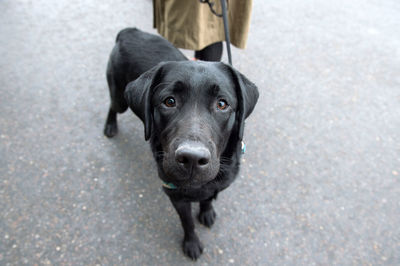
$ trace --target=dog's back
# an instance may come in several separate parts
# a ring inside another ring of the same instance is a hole
[[[140,75],[158,64],[165,61],[180,61],[188,59],[182,53],[169,42],[160,36],[143,32],[135,28],[126,28],[118,33],[115,45],[111,53],[107,68],[107,80],[110,92],[111,104],[106,124],[104,130],[104,134],[109,137],[114,136],[117,132],[117,125],[116,114],[125,112],[128,106],[124,97],[124,92],[127,84],[132,81],[137,79]]]
[[[124,84],[118,84],[119,89],[124,90],[127,83],[137,78],[142,74],[159,63],[165,61],[178,61],[187,60],[187,58],[176,48],[169,42],[160,36],[143,32],[136,28],[127,28],[120,31],[117,36],[115,46],[111,53],[110,59],[107,71],[113,78],[114,80],[125,81]]]

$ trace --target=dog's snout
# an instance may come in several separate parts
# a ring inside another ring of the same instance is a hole
[[[207,168],[211,158],[210,152],[207,148],[200,144],[196,143],[191,144],[187,143],[179,146],[175,153],[175,158],[177,163],[185,168],[190,169],[190,168],[197,169]]]

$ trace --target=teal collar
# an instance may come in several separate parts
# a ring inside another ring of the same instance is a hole
[[[170,189],[177,189],[177,187],[172,183],[163,182],[163,187]]]
[[[242,142],[241,140],[241,153],[244,154],[245,154],[246,150],[246,145],[243,140]]]

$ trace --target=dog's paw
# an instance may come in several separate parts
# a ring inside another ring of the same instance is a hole
[[[204,225],[210,228],[214,223],[216,218],[216,214],[213,208],[210,209],[199,213],[198,218],[199,222]]]
[[[106,124],[104,130],[104,135],[108,137],[109,138],[111,138],[115,136],[118,132],[118,128],[116,123],[109,123],[111,124]]]
[[[198,257],[202,254],[203,250],[203,246],[199,239],[197,237],[195,238],[183,241],[183,250],[184,254],[193,260],[197,260]]]

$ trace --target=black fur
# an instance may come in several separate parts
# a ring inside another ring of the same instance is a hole
[[[163,38],[131,28],[123,30],[118,34],[116,44],[111,54],[107,70],[107,78],[110,90],[111,104],[104,131],[106,136],[111,137],[117,133],[117,113],[122,113],[129,107],[143,121],[145,130],[145,139],[149,140],[158,168],[159,177],[166,183],[171,183],[177,188],[164,187],[164,191],[168,195],[180,218],[184,231],[183,252],[192,259],[197,259],[203,251],[203,247],[194,230],[194,224],[191,212],[191,201],[200,202],[200,212],[198,216],[199,222],[208,227],[213,225],[216,215],[211,203],[220,191],[228,187],[234,180],[239,170],[241,151],[241,143],[244,127],[244,120],[251,114],[258,99],[258,89],[246,77],[230,66],[222,63],[200,62],[187,61],[184,55]]]

